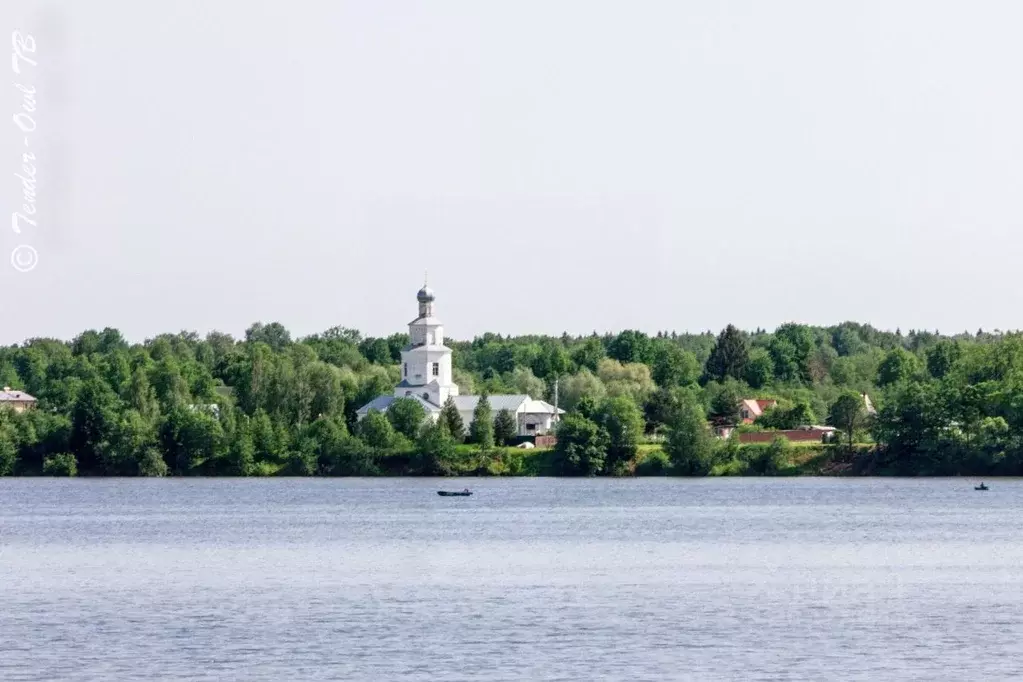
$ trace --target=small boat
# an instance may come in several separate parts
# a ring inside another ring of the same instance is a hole
[[[982,482],[979,486],[975,486],[975,490],[978,491],[985,491],[989,490],[988,486],[987,486]]]
[[[438,491],[437,495],[444,496],[470,496],[473,494],[470,490],[466,489],[462,491]]]

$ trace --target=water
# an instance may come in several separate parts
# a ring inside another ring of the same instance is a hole
[[[0,681],[150,680],[373,680],[408,682],[424,680],[738,680],[1023,679],[1023,481],[996,480],[989,492],[974,492],[975,481],[960,479],[479,480],[472,498],[438,498],[434,490],[466,483],[408,479],[286,480],[0,480]]]

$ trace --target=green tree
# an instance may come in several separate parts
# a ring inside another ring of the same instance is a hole
[[[866,416],[864,397],[854,391],[844,391],[834,402],[830,409],[828,420],[829,424],[839,429],[846,435],[849,448],[853,446],[855,431],[863,427]]]
[[[502,409],[497,412],[494,421],[494,439],[497,444],[502,445],[507,445],[514,441],[517,434],[517,429],[516,420],[513,414],[507,409]]]
[[[121,476],[135,476],[139,470],[139,464],[149,449],[158,447],[156,425],[136,410],[130,409],[122,414],[111,432],[109,444],[102,453],[103,472],[108,475]]]
[[[228,446],[222,471],[224,474],[243,477],[252,475],[255,469],[256,449],[248,418],[243,415],[243,419],[239,423]]]
[[[814,334],[807,326],[790,323],[781,326],[777,329],[768,347],[769,352],[774,362],[774,373],[776,378],[788,382],[812,381],[809,364],[816,345]]]
[[[700,367],[695,355],[672,342],[661,342],[656,345],[652,371],[652,377],[659,386],[666,387],[684,386],[695,383],[699,377]]]
[[[386,415],[396,432],[400,433],[410,440],[414,440],[418,436],[420,428],[426,418],[426,411],[419,401],[411,397],[403,397],[395,400],[389,406]]]
[[[456,405],[453,397],[449,396],[443,406],[438,419],[446,425],[448,431],[456,442],[461,443],[465,437],[465,425],[460,413]]]
[[[105,382],[98,378],[91,378],[83,382],[71,413],[70,451],[77,456],[79,468],[85,473],[94,474],[103,473],[101,466],[105,450],[117,424],[119,407],[117,397]]]
[[[926,364],[929,372],[934,378],[941,379],[947,375],[962,356],[962,349],[958,342],[951,340],[942,340],[930,348],[926,353]]]
[[[554,452],[553,465],[555,474],[569,476],[593,476],[604,470],[604,463],[609,443],[609,437],[606,431],[597,424],[577,414],[568,414],[559,424],[557,430],[557,441]]]
[[[473,411],[473,420],[470,426],[470,441],[478,445],[481,451],[487,451],[493,448],[494,442],[494,430],[491,406],[486,391],[480,397]]]
[[[740,408],[743,397],[737,386],[731,383],[729,383],[720,387],[711,399],[711,415],[719,419],[724,420],[730,423],[738,423],[740,414]]]
[[[744,376],[745,381],[754,389],[760,389],[770,384],[774,378],[774,363],[769,352],[766,349],[757,347],[750,350],[748,362],[745,367]]]
[[[77,475],[77,462],[75,456],[69,453],[60,453],[45,458],[43,466],[43,474],[47,476],[73,477]]]
[[[532,372],[541,379],[552,379],[568,373],[571,365],[571,359],[564,347],[559,343],[551,341],[542,345],[542,350],[532,363]]]
[[[598,410],[596,422],[608,435],[607,452],[604,465],[606,473],[624,473],[625,466],[637,455],[639,441],[644,429],[642,414],[632,399],[625,396],[606,399]]]
[[[217,419],[205,411],[183,407],[177,407],[168,414],[161,429],[160,437],[170,470],[179,475],[195,473],[203,466],[215,466],[216,461],[222,456],[225,442],[223,430]]]
[[[158,449],[154,448],[148,448],[143,454],[138,467],[138,475],[145,477],[162,477],[167,475],[169,471],[167,465]]]
[[[389,450],[395,446],[396,433],[391,423],[386,416],[377,410],[371,409],[358,424],[358,433],[361,439],[369,446],[379,451]]]
[[[786,438],[778,436],[766,447],[760,448],[750,463],[750,471],[758,474],[771,476],[779,473],[787,465],[792,453],[792,446]]]
[[[439,422],[424,425],[416,442],[415,451],[412,464],[415,471],[422,475],[433,476],[443,475],[447,473],[447,463],[453,459],[455,452],[455,442],[448,431],[445,424]]]
[[[720,334],[707,362],[706,369],[707,376],[712,380],[723,381],[729,378],[738,380],[744,377],[749,358],[749,352],[746,341],[737,328],[729,324]]]
[[[606,349],[598,337],[592,336],[573,348],[571,352],[571,358],[580,370],[584,368],[595,373],[601,360],[606,357]]]
[[[601,380],[587,369],[582,369],[578,373],[565,378],[560,383],[560,407],[569,411],[573,410],[585,396],[599,402],[606,396],[606,388]]]
[[[878,386],[889,386],[910,379],[918,370],[918,362],[916,357],[902,348],[895,348],[886,355],[878,370]]]
[[[371,476],[379,473],[374,451],[357,437],[347,436],[340,441],[332,453],[331,465],[327,472],[331,475],[338,476]]]
[[[681,475],[692,476],[703,476],[710,472],[714,462],[714,447],[712,437],[708,428],[705,414],[700,406],[693,402],[685,402],[677,410],[674,421],[669,426],[664,448],[672,463],[675,472]]]
[[[0,476],[9,476],[14,474],[18,463],[18,445],[11,429],[0,423]]]
[[[610,341],[607,348],[607,355],[623,364],[630,363],[640,363],[649,362],[652,348],[650,337],[641,332],[633,330],[624,330]]]
[[[813,425],[817,423],[817,417],[810,403],[805,400],[800,400],[790,407],[778,406],[767,410],[757,421],[757,425],[766,429],[793,429],[803,426]]]
[[[263,343],[270,347],[274,352],[279,352],[292,343],[290,334],[284,326],[277,322],[273,322],[269,324],[257,323],[250,326],[245,332],[246,342],[250,344]]]

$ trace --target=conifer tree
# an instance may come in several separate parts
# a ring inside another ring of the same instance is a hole
[[[510,411],[506,409],[501,409],[497,414],[494,421],[494,439],[496,444],[501,445],[507,445],[515,438],[517,429],[515,418]]]
[[[709,378],[719,381],[723,381],[730,377],[738,380],[742,379],[749,359],[749,353],[746,341],[736,327],[730,324],[720,333],[706,364],[706,373]]]
[[[452,397],[449,396],[443,406],[439,417],[439,421],[446,425],[448,431],[455,441],[461,443],[465,437],[465,429],[464,422],[458,410]]]
[[[491,449],[494,444],[494,427],[492,417],[492,412],[487,393],[483,392],[480,396],[479,400],[473,412],[473,420],[470,426],[470,438],[472,442],[480,446],[480,449],[484,451]]]

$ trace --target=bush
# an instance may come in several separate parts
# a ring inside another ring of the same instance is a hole
[[[748,463],[748,470],[750,474],[761,475],[776,475],[788,466],[794,448],[786,438],[778,437],[768,445],[745,446],[743,454],[745,459]]]
[[[667,474],[671,466],[670,460],[667,454],[662,450],[654,450],[647,453],[643,459],[638,463],[635,469],[635,475],[640,476],[663,476]]]
[[[54,476],[73,477],[77,475],[77,460],[73,454],[66,453],[63,453],[44,458],[43,469],[43,474],[47,476]]]
[[[155,448],[146,448],[138,464],[138,472],[139,476],[152,477],[162,477],[167,475],[168,471],[168,467],[163,458],[159,450]]]

